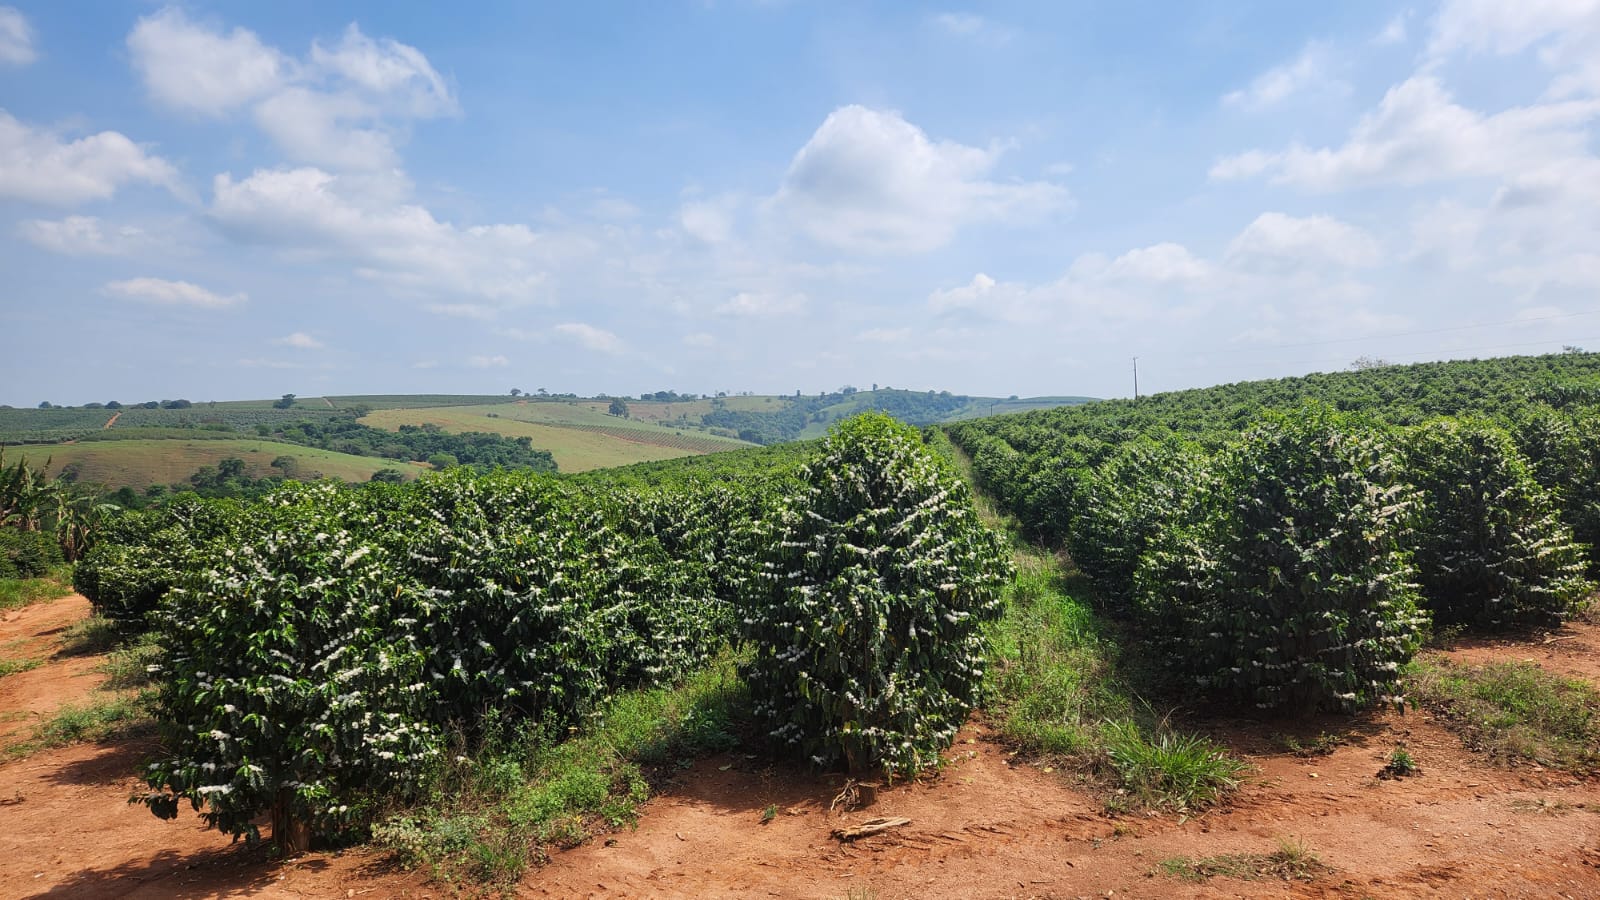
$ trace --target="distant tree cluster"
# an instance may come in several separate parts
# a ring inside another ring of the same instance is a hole
[[[352,455],[434,463],[439,468],[460,464],[480,469],[521,468],[552,472],[557,468],[549,451],[533,448],[529,437],[511,437],[485,432],[447,433],[435,425],[402,425],[397,433],[360,424],[355,415],[342,415],[319,421],[302,420],[273,432],[269,426],[260,426],[257,430],[286,441]]]

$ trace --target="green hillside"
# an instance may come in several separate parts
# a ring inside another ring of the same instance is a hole
[[[426,468],[390,460],[357,456],[272,441],[245,439],[188,440],[149,440],[135,439],[14,448],[5,455],[8,461],[16,457],[26,458],[31,466],[43,466],[48,461],[47,473],[52,476],[71,466],[78,482],[102,484],[114,489],[126,486],[138,489],[154,484],[182,483],[202,467],[216,465],[225,458],[244,459],[246,472],[252,479],[284,474],[269,464],[280,455],[294,458],[296,475],[303,480],[330,477],[353,482],[365,482],[379,469],[400,469],[412,477]]]

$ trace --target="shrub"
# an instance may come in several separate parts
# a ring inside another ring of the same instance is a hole
[[[1117,602],[1132,593],[1135,571],[1149,544],[1172,520],[1194,487],[1203,460],[1196,452],[1177,444],[1137,438],[1100,466],[1084,475],[1078,488],[1077,515],[1068,536],[1068,546],[1075,564],[1093,579],[1103,594]]]
[[[103,521],[98,541],[74,569],[74,588],[89,599],[98,614],[121,622],[142,621],[150,614],[183,572],[192,567],[191,557],[202,550],[207,542],[236,534],[241,520],[239,505],[228,501],[206,500],[188,494],[154,510],[125,511]]]
[[[1558,621],[1574,602],[1587,594],[1593,586],[1582,578],[1583,553],[1557,515],[1553,497],[1535,481],[1527,463],[1504,430],[1485,421],[1441,419],[1420,426],[1405,435],[1406,477],[1421,490],[1423,503],[1414,545],[1419,581],[1436,625],[1508,626],[1519,623]]]
[[[1515,428],[1517,443],[1529,461],[1534,478],[1555,495],[1560,516],[1570,527],[1576,540],[1587,549],[1588,576],[1600,579],[1600,442],[1593,438],[1600,430],[1600,410],[1591,409],[1568,413],[1535,406],[1519,418]]]
[[[1402,545],[1414,504],[1413,493],[1399,482],[1395,456],[1372,430],[1322,407],[1310,407],[1291,415],[1272,415],[1222,452],[1178,518],[1180,525],[1164,533],[1140,563],[1135,588],[1137,606],[1170,671],[1215,694],[1273,711],[1306,712],[1320,708],[1352,709],[1399,697],[1399,668],[1417,648],[1424,617],[1419,613],[1411,563]]]
[[[726,641],[728,613],[703,581],[690,577],[641,526],[637,510],[606,496],[581,494],[552,482],[508,474],[477,476],[461,471],[427,479],[405,494],[406,503],[385,535],[406,577],[416,582],[428,595],[422,644],[434,648],[428,674],[440,689],[441,725],[447,716],[482,715],[488,710],[517,719],[567,724],[619,687],[670,682],[708,659]]]
[[[169,590],[175,573],[167,555],[155,547],[147,544],[124,545],[103,543],[96,546],[76,565],[73,576],[74,589],[90,600],[97,614],[119,621],[142,620]],[[165,533],[170,538],[181,538],[181,532],[169,528]]]
[[[52,533],[0,526],[0,578],[32,578],[44,576],[64,562],[57,537]]]
[[[296,820],[333,833],[371,813],[363,804],[379,794],[406,794],[439,750],[438,732],[423,717],[434,689],[423,678],[425,654],[405,616],[419,607],[417,591],[396,578],[388,553],[358,539],[359,515],[330,485],[282,493],[257,513],[258,540],[216,552],[182,577],[163,605],[158,628],[161,657],[159,704],[166,756],[150,766],[145,777],[152,789],[143,800],[159,817],[175,818],[179,803],[187,799],[209,825],[234,835],[258,836],[256,817],[272,808],[276,825]]]
[[[755,596],[742,625],[755,654],[747,670],[754,713],[776,746],[825,767],[843,762],[854,772],[878,765],[891,774],[909,774],[939,759],[977,698],[983,673],[982,625],[997,618],[1009,566],[1001,541],[979,522],[965,483],[922,446],[917,432],[882,414],[867,414],[837,425],[813,460],[801,470],[804,487],[763,524],[764,553]]]

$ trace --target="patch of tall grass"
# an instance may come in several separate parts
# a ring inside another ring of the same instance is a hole
[[[34,603],[66,596],[72,593],[70,569],[64,575],[59,571],[43,577],[31,578],[0,578],[0,611],[20,608]]]
[[[1120,675],[1119,649],[1088,604],[1071,596],[1057,559],[1035,549],[1018,547],[1014,561],[1017,569],[1004,616],[989,631],[991,650],[989,712],[1003,740],[1027,755],[1072,761],[1113,788],[1107,802],[1114,809],[1137,805],[1189,811],[1216,804],[1239,787],[1248,767],[1210,739],[1173,731]]]
[[[1506,763],[1531,762],[1554,768],[1588,772],[1600,770],[1600,692],[1584,681],[1552,675],[1533,663],[1518,662],[1466,665],[1426,659],[1413,663],[1409,692],[1413,700],[1439,714],[1471,747]]]

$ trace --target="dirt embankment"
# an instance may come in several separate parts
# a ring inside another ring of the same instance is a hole
[[[1106,816],[1101,798],[1077,784],[1072,774],[1020,763],[977,722],[963,732],[948,767],[936,778],[883,790],[869,809],[829,812],[840,778],[796,773],[741,754],[697,761],[644,807],[640,826],[559,855],[523,880],[518,893],[532,897],[1055,898],[1082,897],[1600,897],[1600,782],[1536,768],[1494,768],[1423,712],[1302,723],[1291,736],[1304,747],[1325,733],[1347,736],[1324,756],[1296,757],[1275,725],[1218,722],[1215,735],[1246,755],[1259,771],[1233,805],[1197,816]],[[126,799],[140,787],[135,774],[154,745],[139,741],[48,750],[0,766],[0,897],[448,896],[415,873],[397,872],[368,852],[316,853],[281,864],[205,830],[188,809],[174,822],[162,822]],[[96,658],[50,656],[62,631],[88,611],[82,598],[72,597],[15,611],[0,621],[0,647],[9,657],[49,656],[42,667],[0,679],[0,715],[26,715],[30,724],[61,703],[84,701],[97,683]],[[1190,883],[1163,872],[1162,862],[1232,853],[1271,853],[1284,841],[1299,842],[1331,869],[1310,882],[1222,878]],[[1600,627],[1576,624],[1553,634],[1559,640],[1468,644],[1450,654],[1463,660],[1531,659],[1556,671],[1595,680],[1591,647],[1600,646]],[[831,837],[834,828],[878,816],[904,816],[910,823],[849,845]],[[1401,742],[1423,770],[1401,781],[1375,777],[1390,752]]]

